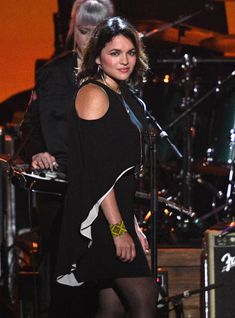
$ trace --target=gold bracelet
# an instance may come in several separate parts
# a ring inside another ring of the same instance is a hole
[[[122,219],[120,222],[115,224],[109,225],[110,230],[113,237],[116,237],[121,235],[128,232],[127,231],[127,230],[123,221]]]

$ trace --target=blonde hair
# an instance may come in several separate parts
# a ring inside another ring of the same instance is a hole
[[[66,41],[67,45],[71,39],[74,35],[75,27],[78,25],[86,25],[95,26],[99,23],[105,19],[110,17],[114,15],[114,10],[112,2],[109,0],[76,0],[73,5],[72,7],[68,33],[67,36]]]

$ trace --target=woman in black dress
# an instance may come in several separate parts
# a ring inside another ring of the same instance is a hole
[[[79,79],[81,84],[76,99],[75,106],[71,111],[70,117],[69,160],[69,187],[66,208],[63,221],[58,262],[58,282],[74,286],[81,285],[89,281],[97,281],[100,288],[99,295],[99,307],[96,317],[124,317],[126,311],[131,317],[140,318],[151,318],[156,316],[157,288],[150,272],[145,255],[148,250],[147,241],[138,227],[133,211],[136,176],[141,168],[143,156],[142,135],[147,126],[141,105],[129,88],[127,83],[134,85],[140,82],[147,67],[146,57],[143,51],[137,32],[128,22],[120,18],[113,18],[105,21],[96,28],[86,51]]]

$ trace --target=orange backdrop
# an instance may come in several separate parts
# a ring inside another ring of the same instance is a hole
[[[27,89],[30,89],[34,84],[35,62],[38,59],[45,59],[51,57],[54,52],[54,30],[53,13],[57,12],[57,0],[8,0],[6,1],[1,1],[0,10],[0,19],[1,23],[0,34],[0,43],[1,47],[0,54],[0,102],[15,94]]]

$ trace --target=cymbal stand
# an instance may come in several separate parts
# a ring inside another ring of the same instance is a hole
[[[186,116],[183,127],[183,161],[182,168],[183,190],[182,188],[183,205],[190,210],[192,210],[192,175],[191,171],[192,155],[192,137],[193,139],[192,132],[193,132],[192,121],[193,114],[190,116]],[[184,93],[180,107],[181,111],[182,110],[188,109],[192,101],[191,92],[192,94],[192,76],[191,71],[194,65],[192,60],[187,53],[184,56],[184,63],[182,64],[182,68],[184,71],[184,76],[182,82]]]
[[[223,211],[220,213],[224,213],[225,222],[235,217],[234,209],[235,199],[235,168],[235,129],[231,129],[230,134],[230,147],[231,153],[230,151],[231,156],[229,164],[230,164],[229,176],[225,203],[199,218],[195,219],[194,222],[195,224],[199,224],[203,221],[212,216],[213,216],[221,211]]]
[[[172,27],[180,25],[180,24],[189,20],[205,12],[210,12],[214,10],[214,5],[210,3],[206,3],[203,8],[188,15],[184,16],[182,16],[178,19],[172,22],[168,23],[167,23],[144,34],[142,36],[147,38],[153,36],[153,35],[164,31]]]
[[[229,161],[229,167],[230,165],[229,174],[228,183],[226,195],[226,205],[224,209],[225,219],[230,219],[235,216],[235,213],[233,205],[235,202],[235,154],[235,126],[230,132],[230,153],[231,157]]]

